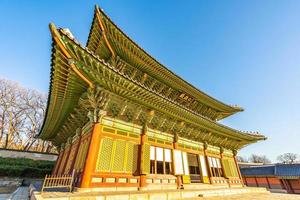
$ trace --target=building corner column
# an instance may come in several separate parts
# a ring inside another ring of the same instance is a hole
[[[222,147],[220,147],[220,161],[222,173],[224,178],[225,178],[229,188],[231,187],[231,183],[229,179],[229,177],[227,177],[224,164],[223,161],[224,157],[223,153],[224,155],[224,148]]]
[[[245,187],[245,186],[242,175],[241,174],[239,166],[237,160],[236,155],[237,157],[237,152],[235,149],[233,152],[233,158],[237,169],[240,180],[243,187]]]
[[[95,122],[91,122],[93,123],[93,127],[90,140],[87,157],[85,163],[83,171],[82,178],[80,186],[82,188],[87,188],[91,187],[91,183],[92,173],[94,172],[97,158],[97,155],[99,150],[101,135],[101,130],[102,126],[100,122],[101,122],[101,118],[104,116],[104,112],[102,117],[101,115],[98,120]]]
[[[51,174],[54,175],[56,175],[60,166],[62,160],[63,154],[64,156],[64,152],[65,148],[64,150],[64,145],[60,145],[62,146],[59,148],[59,154],[54,167]]]
[[[73,160],[71,165],[70,168],[72,171],[75,171],[74,168],[77,156],[79,151],[81,140],[81,130],[79,127],[76,131],[76,137],[78,137],[78,141],[79,140],[76,148]],[[77,173],[76,171],[75,174]]]
[[[64,165],[62,169],[62,172],[60,173],[65,174],[65,170],[67,165],[69,161],[69,159],[71,152],[73,144],[72,143],[72,138],[68,138],[67,142],[68,148],[68,154],[64,163]]]

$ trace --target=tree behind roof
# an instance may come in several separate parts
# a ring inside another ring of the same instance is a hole
[[[249,157],[248,161],[249,159],[249,162],[257,163],[270,164],[271,162],[271,160],[264,155],[259,155],[253,154]]]
[[[277,160],[281,163],[287,164],[291,164],[295,163],[300,162],[298,159],[300,159],[298,154],[292,153],[286,153],[279,155],[277,158]]]

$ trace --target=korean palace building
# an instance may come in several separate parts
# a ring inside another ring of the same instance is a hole
[[[123,31],[119,29],[103,11],[96,6],[87,44],[83,46],[76,40],[68,29],[55,28],[54,24],[50,24],[52,39],[51,79],[46,116],[39,137],[53,142],[59,149],[59,155],[52,173],[56,175],[70,174],[74,171],[76,175],[75,185],[79,189],[104,189],[128,190],[173,189],[185,187],[194,184],[208,184],[230,186],[242,186],[243,182],[236,160],[237,151],[245,146],[267,138],[256,132],[245,132],[236,130],[221,124],[218,121],[243,110],[242,108],[228,105],[202,92],[172,72],[152,57],[127,36]]]

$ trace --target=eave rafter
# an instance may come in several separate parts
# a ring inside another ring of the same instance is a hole
[[[108,113],[107,114],[134,122],[147,123],[154,128],[200,141],[212,144],[219,143],[228,148],[239,148],[243,145],[251,143],[265,138],[263,136],[243,133],[220,124],[212,120],[216,116],[221,116],[210,107],[194,103],[189,97],[183,96],[182,102],[187,101],[185,105],[178,102],[178,98],[181,93],[152,77],[148,73],[142,72],[132,66],[117,56],[114,46],[110,51],[111,55],[110,64],[107,63],[88,49],[82,46],[75,40],[73,36],[64,30],[57,30],[54,25],[50,25],[53,39],[52,71],[50,92],[46,117],[40,137],[51,140],[58,144],[75,134],[77,129],[81,127],[89,120],[95,121],[99,118],[101,109]],[[101,33],[103,37],[108,31],[103,23]],[[194,107],[203,112],[207,112],[208,118],[195,111]],[[107,36],[106,46],[110,45],[111,39]],[[92,47],[96,51],[99,46],[95,45]],[[97,96],[90,96],[90,91]],[[130,54],[129,56],[138,56]],[[148,114],[153,112],[152,116]]]
[[[150,76],[155,75],[156,79],[160,81],[165,82],[169,86],[175,87],[176,90],[182,91],[186,91],[193,92],[188,94],[190,97],[197,96],[193,99],[201,100],[205,100],[205,102],[198,102],[203,103],[216,110],[216,111],[215,114],[208,115],[208,116],[218,120],[230,115],[243,109],[233,106],[229,106],[205,94],[186,82],[175,74],[170,71],[158,62],[137,45],[110,20],[108,16],[104,13],[96,6],[94,18],[91,29],[87,45],[93,52],[97,54],[99,52],[96,52],[94,46],[97,46],[97,40],[99,40],[99,35],[93,33],[105,30],[104,31],[100,38],[106,41],[107,45],[109,44],[111,49],[119,56],[127,62],[145,72]],[[201,114],[206,115],[206,112]],[[222,115],[216,113],[223,113]]]
[[[66,117],[73,109],[76,105],[76,98],[73,97],[78,97],[87,86],[94,87],[90,81],[78,70],[72,61],[73,56],[68,52],[57,30],[53,24],[50,24],[50,28],[52,35],[53,41],[51,78],[50,91],[47,108],[46,117],[43,124],[41,134],[38,136],[44,139],[49,139],[53,138],[60,128],[64,122]]]
[[[100,85],[104,86],[111,91],[120,95],[129,98],[134,101],[136,101],[140,103],[150,107],[154,105],[155,106],[160,109],[165,110],[168,103],[164,101],[164,104],[158,105],[157,103],[158,99],[153,97],[157,97],[157,94],[153,96],[152,92],[146,92],[144,87],[139,83],[129,79],[131,77],[122,77],[123,75],[118,71],[114,68],[108,65],[104,66],[100,64],[95,64],[100,61],[95,55],[90,54],[90,56],[86,56],[85,59],[86,60],[90,59],[89,63],[92,65],[88,68],[95,73],[93,73],[89,73],[91,80],[97,81]],[[72,49],[78,51],[76,54],[84,53],[85,49],[76,48]],[[244,137],[238,134],[234,136],[232,135],[228,137]],[[84,66],[86,61],[80,61],[82,62],[80,66]],[[72,40],[67,42],[71,47]],[[216,125],[216,122],[210,121],[208,122]],[[102,73],[102,75],[94,72],[96,71]],[[170,113],[174,112],[173,110],[171,111],[169,110]],[[178,114],[172,113],[173,116]],[[174,102],[170,102],[170,104],[174,104]],[[161,97],[158,95],[160,100]],[[85,69],[88,67],[84,67]],[[146,97],[145,98],[140,97]],[[217,125],[220,126],[220,124]],[[176,105],[179,106],[181,105]]]

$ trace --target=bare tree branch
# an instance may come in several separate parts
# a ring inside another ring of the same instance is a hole
[[[21,87],[18,83],[4,79],[0,79],[0,147],[16,149],[52,152],[55,151],[52,145],[49,141],[43,141],[39,139],[35,138],[39,132],[41,128],[43,121],[45,113],[47,100],[46,95],[34,90]]]

